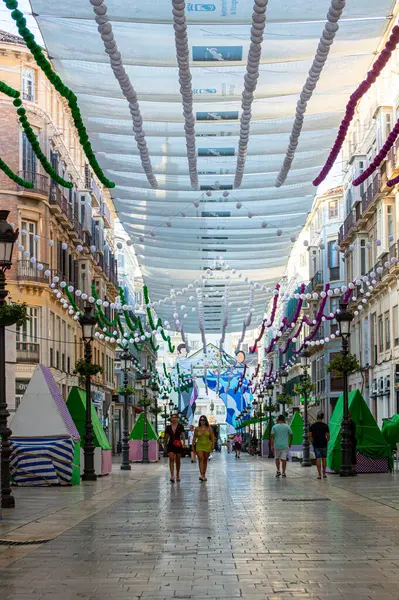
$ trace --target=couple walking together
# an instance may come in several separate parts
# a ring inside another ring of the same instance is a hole
[[[289,450],[292,445],[293,434],[289,425],[285,423],[285,415],[279,415],[277,424],[272,427],[270,441],[272,451],[274,452],[276,464],[276,477],[286,477],[286,467]],[[317,416],[317,422],[310,427],[309,435],[309,439],[313,446],[315,455],[318,474],[318,479],[327,478],[326,469],[327,447],[330,436],[329,427],[324,421],[324,413],[319,412]],[[282,471],[280,471],[280,460],[282,467]]]
[[[170,478],[171,483],[180,480],[181,457],[186,443],[184,427],[178,421],[178,416],[176,413],[171,415],[171,424],[166,428],[165,435],[165,450],[169,456]],[[206,416],[201,416],[199,420],[199,425],[195,428],[192,443],[192,448],[197,454],[199,463],[200,481],[207,481],[206,474],[209,456],[214,449],[215,443],[215,438],[213,430],[210,426]],[[174,467],[176,463],[176,480],[174,473]]]

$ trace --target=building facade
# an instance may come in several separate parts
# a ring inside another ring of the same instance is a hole
[[[304,315],[312,322],[320,306],[320,299],[314,301],[309,295],[322,292],[328,283],[332,295],[328,299],[324,313],[328,315],[336,311],[339,306],[339,297],[334,294],[334,289],[342,288],[345,278],[345,270],[344,263],[337,249],[337,232],[344,218],[344,204],[342,187],[336,187],[316,197],[303,229],[294,244],[288,262],[286,275],[280,282],[280,293],[274,325],[265,332],[263,353],[261,359],[262,373],[267,372],[273,365],[273,371],[279,370],[284,364],[294,359],[294,350],[301,346],[310,329],[307,325],[303,327],[296,343],[291,343],[287,352],[283,355],[279,350],[285,346],[293,331],[287,330],[269,353],[271,339],[275,338],[279,327],[285,318],[290,321],[297,309],[302,283],[307,286],[302,292],[308,296],[302,305],[299,321]],[[334,377],[326,373],[326,368],[335,353],[340,351],[340,341],[330,338],[331,333],[335,333],[337,327],[336,323],[325,320],[321,325],[314,340],[315,344],[308,348],[311,352],[309,372],[314,388],[311,402],[329,418],[334,408],[337,399],[342,389],[342,382]],[[292,395],[295,384],[299,382],[302,370],[298,361],[290,367],[288,380],[285,391]],[[294,404],[299,405],[299,397],[295,397]],[[268,308],[267,314],[271,313],[272,301]]]
[[[22,327],[17,329],[9,340],[10,350],[7,354],[7,370],[8,402],[11,414],[15,411],[37,363],[50,366],[65,400],[72,385],[77,385],[78,380],[74,373],[75,362],[84,355],[79,325],[57,299],[49,286],[49,277],[44,274],[47,270],[70,286],[91,295],[93,285],[100,298],[112,301],[117,297],[117,267],[114,250],[113,217],[113,206],[108,190],[103,189],[92,173],[83,153],[66,103],[41,72],[21,38],[0,31],[0,79],[20,92],[27,117],[40,142],[42,150],[59,175],[73,183],[71,190],[56,184],[44,171],[18,121],[18,116],[10,98],[2,94],[0,98],[0,124],[1,156],[15,173],[34,184],[33,190],[20,187],[0,172],[0,208],[10,210],[9,219],[20,230],[19,251],[15,248],[13,266],[7,274],[7,286],[11,301],[26,303],[30,320]],[[93,344],[93,360],[104,368],[103,376],[93,378],[93,400],[101,417],[107,417],[114,387],[114,347],[97,338]],[[77,297],[76,302],[82,307],[81,299]]]
[[[348,282],[358,281],[367,275],[373,284],[356,286],[351,307],[356,313],[352,327],[351,350],[359,359],[363,371],[350,378],[350,389],[361,389],[379,425],[383,419],[399,411],[399,375],[398,268],[394,261],[399,258],[398,237],[398,188],[387,186],[388,180],[399,174],[399,146],[398,139],[372,176],[358,186],[353,186],[353,180],[364,172],[381,149],[399,117],[399,79],[398,75],[399,53],[396,49],[382,74],[359,102],[343,149],[345,209],[345,220],[339,232],[339,243],[344,257]],[[363,307],[357,308],[361,298]],[[383,44],[390,32],[387,31]]]

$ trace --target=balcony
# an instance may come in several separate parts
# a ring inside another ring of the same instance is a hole
[[[314,291],[318,288],[322,286],[324,281],[323,272],[320,270],[316,272],[316,274],[311,278],[310,282],[310,286],[309,286],[312,291]]]
[[[16,359],[17,363],[30,364],[38,364],[40,361],[40,346],[38,343],[26,342],[16,342]]]
[[[73,220],[72,208],[68,201],[64,196],[62,191],[57,185],[52,185],[50,190],[49,197],[49,203],[53,213],[58,215],[60,219],[64,224],[70,228]]]
[[[46,175],[39,174],[35,172],[27,171],[19,171],[18,175],[25,180],[33,183],[34,187],[32,189],[28,189],[24,187],[18,185],[17,188],[19,191],[23,191],[26,193],[33,193],[40,194],[47,197],[49,193],[49,177]]]
[[[381,191],[381,175],[379,171],[374,175],[373,179],[361,196],[361,202],[357,203],[352,211],[347,216],[343,224],[340,228],[338,234],[338,241],[339,245],[345,244],[349,242],[350,234],[365,223]]]
[[[17,280],[21,282],[37,282],[45,284],[48,284],[48,277],[45,276],[44,273],[49,267],[49,265],[45,263],[40,263],[44,266],[43,270],[38,270],[37,263],[33,264],[28,260],[18,260],[17,265]]]
[[[99,209],[103,200],[103,196],[101,191],[93,177],[88,164],[85,164],[85,186],[86,190],[90,192],[90,194],[92,201],[92,207]]]
[[[103,200],[101,207],[101,216],[103,217],[104,223],[104,227],[106,228],[110,228],[112,227],[112,223],[110,210]]]
[[[82,244],[84,243],[84,239],[83,228],[81,224],[76,216],[74,216],[73,219],[73,228],[71,234],[73,241],[77,244]]]

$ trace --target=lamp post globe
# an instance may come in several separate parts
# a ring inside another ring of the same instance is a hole
[[[8,426],[8,418],[10,414],[7,407],[6,384],[6,356],[5,333],[5,325],[0,325],[0,434],[2,442],[1,463],[1,507],[6,508],[15,508],[15,499],[11,492],[10,481],[10,444],[9,440],[12,432]],[[18,237],[19,231],[15,229],[6,221],[10,211],[5,210],[0,210],[0,306],[4,305],[8,292],[5,287],[6,281],[5,272],[11,268],[12,264],[12,257],[14,245]]]

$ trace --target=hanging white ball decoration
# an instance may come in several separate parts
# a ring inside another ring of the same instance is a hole
[[[82,293],[81,298],[84,300],[86,300],[88,296],[87,295],[86,293]]]
[[[242,203],[241,202],[237,202],[236,204],[236,208],[239,209],[242,207]]]
[[[93,253],[97,252],[96,251],[96,247],[95,245],[91,245],[90,247],[90,251]]]
[[[51,247],[53,247],[55,243],[54,240],[49,240],[48,242],[48,246]]]
[[[76,249],[80,254],[83,250],[83,246],[80,244],[79,243],[76,247]]]
[[[68,246],[69,245],[65,242],[62,242],[61,246],[63,250],[67,250]]]
[[[381,240],[379,239],[377,239],[376,242],[376,246],[380,247],[382,244]]]
[[[67,284],[66,283],[65,281],[61,281],[60,286],[61,288],[65,288]]]
[[[283,229],[277,229],[276,234],[278,237],[282,236],[283,231],[281,230]]]
[[[303,243],[304,246],[307,247],[309,246],[309,242],[308,240],[304,240]]]

